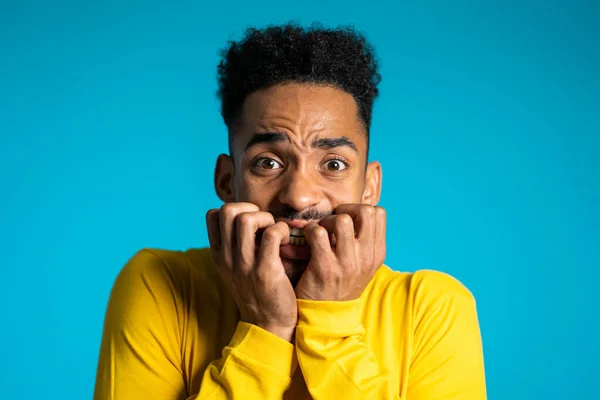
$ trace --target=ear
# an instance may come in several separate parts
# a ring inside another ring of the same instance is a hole
[[[365,183],[365,187],[363,191],[362,198],[362,203],[371,205],[376,206],[379,202],[381,192],[382,174],[382,170],[381,165],[378,161],[374,161],[367,164]]]
[[[233,161],[231,157],[225,154],[221,154],[217,159],[214,175],[214,183],[216,194],[224,203],[233,202],[235,201],[234,176],[234,170]]]

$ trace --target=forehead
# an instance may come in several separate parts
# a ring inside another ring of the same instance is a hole
[[[234,141],[243,146],[248,139],[254,134],[268,132],[279,132],[301,141],[328,136],[334,137],[341,136],[350,137],[358,145],[362,143],[366,146],[366,130],[359,116],[357,104],[353,96],[343,90],[329,86],[309,84],[295,84],[278,85],[251,93],[245,100],[235,131]]]

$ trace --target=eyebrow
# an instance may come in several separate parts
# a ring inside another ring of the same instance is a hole
[[[286,136],[284,134],[276,132],[269,132],[267,133],[255,133],[248,142],[245,147],[244,151],[245,151],[254,146],[259,144],[266,143],[270,143],[282,141],[286,140]]]
[[[349,138],[343,136],[338,138],[324,138],[318,139],[312,143],[312,147],[316,148],[325,149],[330,149],[338,147],[349,147],[358,154],[358,150],[356,146]]]
[[[343,136],[336,138],[323,138],[315,140],[312,144],[312,148],[325,149],[330,149],[340,147],[347,147],[358,153],[358,150],[356,146],[349,138]],[[258,144],[279,142],[287,140],[287,136],[282,133],[276,132],[269,132],[265,133],[254,133],[246,145],[244,151],[246,151],[250,148]]]

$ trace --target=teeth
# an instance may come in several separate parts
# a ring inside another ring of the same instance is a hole
[[[306,241],[304,237],[294,236],[290,236],[290,241],[289,243],[293,245],[305,245],[306,243]]]
[[[295,245],[305,245],[306,243],[304,236],[304,233],[303,228],[290,228],[290,244]]]
[[[293,236],[304,236],[303,229],[304,228],[290,228],[290,235]]]

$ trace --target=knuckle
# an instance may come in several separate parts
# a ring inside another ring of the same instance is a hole
[[[255,205],[250,203],[227,203],[222,206],[220,210],[220,214],[223,218],[230,219],[237,218],[241,214],[258,212],[259,208]]]
[[[205,216],[208,221],[209,221],[216,216],[218,216],[219,210],[217,209],[210,209],[206,212]]]
[[[336,219],[336,224],[340,227],[345,229],[349,227],[353,222],[353,221],[350,215],[346,214],[340,214]]]
[[[220,212],[225,218],[229,218],[237,214],[237,205],[234,203],[226,203],[221,207]]]
[[[236,204],[241,208],[248,211],[259,211],[259,207],[256,205],[252,203],[244,202],[240,202]]]
[[[268,227],[267,229],[274,232],[278,237],[282,237],[289,234],[289,228],[287,224],[283,222],[278,222]]]
[[[244,252],[241,252],[238,257],[236,261],[241,268],[244,269],[247,267],[252,265],[254,261],[254,259],[253,255],[248,254]]]
[[[314,222],[311,222],[304,227],[304,232],[313,232],[315,228],[324,226],[320,224],[322,224],[329,220],[332,217],[326,217],[318,223]]]
[[[382,207],[375,207],[375,211],[377,216],[383,218],[387,217],[386,216],[386,210]]]
[[[265,241],[271,241],[275,240],[279,237],[279,233],[277,229],[276,229],[274,224],[266,229],[265,230],[262,237],[264,242]]]
[[[275,221],[273,216],[271,213],[262,211],[258,211],[253,214],[256,216],[257,220],[259,219],[264,223],[266,223],[267,227],[274,225],[275,225]]]
[[[279,230],[289,230],[289,228],[287,224],[285,222],[279,221],[270,226],[269,228]],[[272,218],[272,216],[270,213],[269,216],[270,214]]]
[[[325,228],[320,226],[315,226],[317,227],[312,228],[312,234],[315,239],[319,240],[323,240],[326,238],[328,238],[328,232]]]
[[[255,220],[255,218],[253,214],[248,212],[243,212],[237,216],[237,220],[238,226],[248,226],[252,224]]]
[[[268,281],[272,274],[272,272],[270,268],[270,260],[266,260],[264,258],[260,260],[260,267],[256,268],[254,272],[256,279],[260,282],[264,282]]]
[[[362,207],[361,208],[359,212],[363,215],[368,217],[372,217],[374,216],[376,212],[375,207],[368,205]]]

